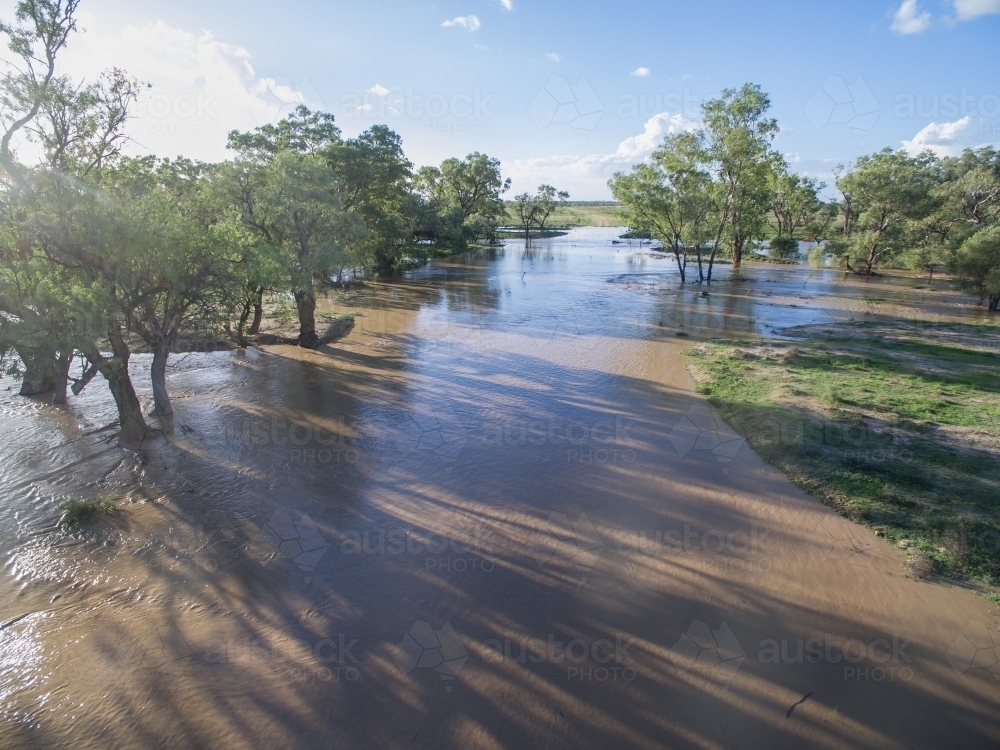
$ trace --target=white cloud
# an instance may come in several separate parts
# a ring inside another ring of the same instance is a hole
[[[982,132],[970,116],[966,116],[954,122],[930,123],[916,134],[912,140],[903,140],[903,147],[910,155],[915,155],[925,150],[930,150],[939,156],[957,156],[966,148],[975,148],[986,145],[997,145],[989,142],[992,130]]]
[[[441,26],[446,28],[459,27],[471,32],[480,29],[481,23],[476,15],[470,15],[468,16],[460,16],[453,19],[444,21]]]
[[[649,68],[644,66],[640,66],[630,73],[631,76],[638,77],[644,77],[648,76],[651,72]]]
[[[646,122],[642,133],[622,140],[615,152],[609,154],[565,155],[513,160],[504,164],[504,172],[512,178],[515,192],[534,189],[538,184],[547,183],[569,191],[571,195],[580,199],[598,199],[610,197],[606,183],[614,172],[628,169],[632,165],[645,160],[667,135],[696,129],[700,123],[688,120],[681,114],[660,113],[652,117]]]
[[[954,0],[955,10],[959,20],[970,20],[985,15],[1000,13],[1000,0]]]
[[[545,57],[555,63],[559,63],[561,59],[557,53],[552,52],[547,54],[546,52]]]
[[[376,83],[375,85],[367,91],[378,96],[383,97],[389,94],[390,90]]]
[[[890,28],[897,33],[906,35],[920,33],[928,29],[931,23],[931,17],[929,12],[921,12],[917,0],[904,0],[896,11]]]
[[[640,161],[648,157],[654,149],[658,147],[666,136],[696,129],[700,123],[686,119],[682,114],[659,113],[653,116],[644,125],[644,130],[642,134],[630,137],[621,142],[615,153],[605,158],[609,161],[626,162]]]
[[[323,101],[308,80],[292,81],[279,76],[261,77],[254,71],[248,49],[218,39],[210,32],[193,33],[158,21],[141,26],[114,26],[88,13],[80,14],[80,26],[88,31],[73,36],[60,60],[61,71],[77,79],[93,80],[103,71],[115,65],[153,86],[141,96],[127,129],[134,141],[131,153],[155,153],[162,156],[182,155],[201,160],[220,160],[231,156],[225,147],[228,130],[249,130],[283,117],[301,102],[312,108],[323,108]]]
[[[513,11],[513,4],[512,0],[499,0],[500,4],[504,10],[509,11]]]

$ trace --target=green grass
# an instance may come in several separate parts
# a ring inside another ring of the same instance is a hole
[[[616,226],[622,226],[626,224],[621,206],[610,204],[577,204],[569,203],[558,206],[546,222],[548,227]]]
[[[910,541],[909,550],[928,554],[939,571],[1000,585],[1000,355],[952,344],[879,339],[877,344],[865,345],[853,340],[829,340],[770,345],[757,356],[744,352],[736,343],[711,343],[691,352],[701,391],[764,459],[782,470],[791,480],[850,519],[881,530],[890,542]]]
[[[72,499],[63,505],[63,515],[60,521],[62,525],[70,526],[93,522],[100,516],[109,514],[115,510],[118,499],[116,495],[111,494],[102,496],[95,500]]]

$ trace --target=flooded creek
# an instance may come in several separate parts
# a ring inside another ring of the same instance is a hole
[[[524,248],[523,243],[432,262],[397,279],[330,296],[322,310],[356,314],[351,333],[317,352],[285,347],[172,355],[168,378],[176,414],[138,456],[122,453],[111,440],[115,406],[98,380],[62,408],[17,396],[13,379],[0,380],[4,436],[0,455],[0,748],[248,747],[968,747],[1000,742],[1000,675],[977,650],[961,670],[967,643],[1000,646],[995,607],[957,587],[904,579],[897,550],[803,494],[758,458],[692,389],[681,351],[712,337],[784,336],[793,325],[859,324],[902,315],[918,326],[978,321],[982,310],[936,281],[901,276],[849,279],[837,269],[759,264],[734,281],[723,265],[710,289],[679,285],[674,260],[643,246],[611,243],[621,230],[593,227]],[[119,510],[106,521],[68,533],[58,526],[61,502],[116,493]],[[145,405],[150,402],[147,355],[133,355],[134,382]],[[802,643],[822,643],[816,660]]]

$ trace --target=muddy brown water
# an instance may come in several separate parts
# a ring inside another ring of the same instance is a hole
[[[1,391],[4,437],[0,455],[0,748],[691,747],[996,747],[1000,742],[1000,634],[995,608],[961,587],[903,577],[903,553],[809,498],[763,462],[694,394],[680,352],[693,341],[715,336],[779,335],[789,326],[908,316],[916,327],[980,319],[969,300],[915,278],[847,279],[834,269],[752,266],[739,282],[722,275],[707,297],[678,285],[672,261],[633,245],[612,245],[616,230],[597,227],[549,241],[438,261],[394,283],[374,284],[327,305],[357,313],[355,330],[320,353],[290,348],[176,355],[168,374],[177,415],[139,457],[122,454],[99,429],[115,417],[106,389],[97,381],[63,409]],[[95,497],[117,492],[120,509],[110,520],[72,534],[58,529],[59,505],[71,496]],[[147,402],[146,357],[135,356],[136,383]]]

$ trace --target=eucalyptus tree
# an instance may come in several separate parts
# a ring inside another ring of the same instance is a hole
[[[76,26],[77,0],[25,0],[15,6],[15,25],[0,25],[14,58],[0,81],[0,164],[7,179],[2,202],[6,220],[0,290],[4,328],[31,334],[18,351],[31,350],[23,360],[28,391],[54,387],[54,401],[64,401],[69,361],[75,351],[80,351],[107,380],[118,407],[121,426],[120,443],[129,446],[139,445],[148,431],[128,374],[128,348],[121,328],[122,320],[111,301],[113,293],[102,272],[111,270],[106,261],[80,240],[81,226],[94,226],[101,211],[92,184],[106,164],[117,157],[123,142],[122,127],[137,90],[136,83],[116,70],[93,85],[74,85],[68,78],[56,76],[56,58]],[[16,148],[30,138],[41,144],[43,164],[27,167],[16,158]],[[106,337],[112,348],[110,356],[100,351],[98,342]],[[88,203],[96,212],[77,212],[82,203]]]
[[[770,190],[770,209],[774,219],[778,237],[786,237],[794,239],[797,231],[808,227],[815,222],[817,215],[822,209],[822,203],[818,194],[826,187],[825,183],[789,171],[783,159],[776,163],[769,176]]]
[[[104,196],[117,207],[119,223],[127,222],[140,231],[126,234],[115,269],[116,298],[130,330],[143,340],[152,351],[151,380],[155,411],[161,415],[173,414],[165,378],[168,358],[183,331],[192,327],[206,328],[220,319],[227,291],[239,283],[235,268],[239,254],[236,228],[213,211],[213,206],[204,199],[203,165],[182,158],[174,161],[146,157],[124,161],[105,176],[102,185]]]
[[[995,223],[977,231],[962,242],[949,263],[949,268],[956,276],[960,288],[979,296],[981,303],[985,302],[988,310],[995,313],[1000,307],[1000,224]]]
[[[15,158],[16,139],[24,135],[26,127],[33,122],[45,104],[53,98],[53,82],[56,77],[56,58],[77,26],[76,11],[80,0],[21,0],[14,8],[14,24],[0,23],[0,33],[8,38],[8,48],[13,55],[0,81],[0,165],[13,185],[15,197],[21,190],[31,192],[25,176],[25,169]]]
[[[33,267],[26,237],[15,227],[24,217],[24,204],[31,201],[33,194],[29,181],[29,169],[17,161],[16,150],[29,135],[28,128],[51,98],[56,87],[56,58],[76,26],[75,16],[78,0],[38,1],[22,0],[14,8],[14,24],[0,23],[0,33],[7,37],[7,46],[12,56],[0,81],[0,166],[4,180],[2,202],[5,230],[2,268],[0,272],[0,326],[3,330],[4,354],[12,350],[18,354],[23,375],[21,393],[27,395],[53,390],[65,369],[58,360],[67,360],[55,350],[53,340],[57,333],[46,312],[32,297],[41,276],[37,267]],[[57,390],[56,401],[64,399]]]
[[[535,222],[535,218],[538,208],[536,197],[526,191],[515,196],[511,204],[511,208],[514,217],[523,231],[526,245],[530,242],[530,231],[532,226]]]
[[[705,157],[699,146],[698,136],[692,133],[680,133],[667,136],[661,146],[651,155],[650,162],[634,166],[630,173],[616,173],[609,183],[613,196],[625,206],[631,229],[648,233],[673,252],[682,284],[686,281],[688,248],[695,248],[699,255],[699,282],[703,277],[699,250],[706,239],[706,230],[712,210],[711,177],[704,167]]]
[[[546,223],[558,205],[556,201],[565,202],[569,197],[569,192],[561,191],[550,185],[542,184],[534,195],[527,193],[517,194],[511,204],[512,213],[524,231],[525,243],[529,242],[531,226],[537,226],[540,234],[544,232]]]
[[[416,175],[415,186],[425,203],[427,213],[433,217],[426,229],[436,239],[461,247],[480,238],[494,239],[506,213],[502,196],[510,187],[510,180],[502,177],[499,160],[475,151],[464,159],[453,158],[445,160],[440,167],[422,167]]]
[[[747,83],[738,89],[724,89],[719,97],[702,104],[703,126],[700,132],[706,153],[718,187],[720,239],[723,235],[732,253],[734,267],[739,268],[746,244],[764,236],[770,196],[769,179],[775,163],[771,145],[779,130],[776,120],[767,116],[771,101],[758,85]],[[718,239],[713,247],[718,248]]]
[[[412,250],[418,216],[411,187],[413,165],[404,155],[400,136],[384,125],[376,125],[356,136],[326,148],[324,154],[334,173],[333,188],[340,200],[343,210],[355,215],[363,226],[364,231],[357,234],[355,240],[344,242],[345,262],[357,267],[372,265],[379,272],[391,272],[408,252]],[[338,281],[342,281],[343,269],[342,265],[337,272]]]
[[[342,142],[332,114],[312,112],[300,105],[291,116],[274,125],[263,126],[250,133],[229,133],[229,146],[238,153],[231,192],[243,225],[255,235],[257,240],[284,259],[288,282],[295,301],[299,320],[298,345],[315,350],[320,344],[315,322],[317,280],[328,279],[331,272],[344,262],[347,247],[359,240],[364,229],[363,220],[344,210],[335,171],[331,164],[332,154]]]
[[[141,445],[149,430],[128,371],[131,354],[128,338],[130,312],[125,302],[128,298],[126,281],[134,249],[147,241],[143,218],[135,215],[136,207],[111,200],[91,182],[52,170],[36,170],[32,175],[31,186],[34,198],[31,212],[24,223],[33,257],[46,260],[67,277],[62,288],[62,305],[72,311],[73,323],[70,331],[73,347],[82,353],[89,367],[73,391],[77,392],[98,372],[106,379],[118,409],[121,430],[118,441],[123,447],[136,448]],[[111,345],[108,353],[102,340]]]
[[[534,220],[538,226],[540,232],[544,232],[546,222],[558,206],[557,201],[561,203],[568,200],[570,196],[568,191],[561,191],[550,185],[546,184],[539,185],[536,195],[536,203],[537,209]]]
[[[843,227],[836,246],[863,266],[860,271],[870,275],[877,264],[889,262],[922,241],[924,234],[919,223],[931,213],[937,205],[934,190],[938,183],[936,158],[929,151],[914,157],[901,150],[887,148],[874,154],[859,157],[853,168],[837,177],[836,185],[843,195]]]
[[[1000,152],[990,146],[974,149],[966,149],[960,156],[942,158],[938,167],[938,181],[931,191],[936,203],[924,223],[930,238],[938,240],[938,246],[946,250],[957,248],[964,239],[984,226],[996,222],[1000,216]]]

